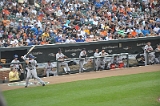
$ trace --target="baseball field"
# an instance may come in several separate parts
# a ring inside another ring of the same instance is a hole
[[[44,81],[48,81],[51,83],[44,87],[40,86],[31,86],[27,88],[21,87],[23,86],[17,87],[9,87],[5,89],[6,85],[1,85],[2,91],[3,89],[3,94],[9,106],[160,106],[160,100],[159,102],[160,94],[160,64],[155,66],[151,66],[123,69],[111,70],[107,71],[93,72],[78,74],[62,76],[52,77],[43,79]]]

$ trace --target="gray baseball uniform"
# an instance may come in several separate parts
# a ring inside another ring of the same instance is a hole
[[[104,57],[100,57],[100,68],[103,69],[105,68],[105,58]],[[105,53],[100,52],[99,55],[102,56],[108,55],[108,53],[104,52]]]
[[[68,63],[63,62],[59,62],[58,66],[59,64],[58,68],[59,67],[62,65],[66,66],[64,67],[64,71],[67,73],[70,72],[70,67],[69,69]],[[60,58],[64,59],[65,55],[62,53],[57,53],[56,56],[56,60],[58,60]]]
[[[85,59],[86,55],[86,51],[81,51],[79,57],[80,61],[79,59],[79,73],[83,72],[83,70],[85,70],[83,66],[84,66]]]
[[[152,46],[146,45],[144,48],[144,53],[145,61],[145,65],[147,65],[147,57],[148,59],[149,57],[149,62],[151,63],[155,63],[154,62],[155,57],[154,52],[151,52],[149,51],[153,51],[153,50]],[[147,56],[147,52],[150,52],[149,54],[148,53],[148,57]]]
[[[160,46],[159,44],[155,50],[155,59],[156,63],[160,63]]]
[[[95,61],[94,59],[95,63],[96,67],[95,66],[96,72],[100,66],[100,58],[96,57],[101,55],[97,52],[94,53]]]
[[[26,82],[26,86],[28,86],[29,80],[31,76],[32,75],[36,80],[37,78],[38,82],[40,82],[43,86],[44,83],[45,82],[41,80],[37,75],[36,67],[37,63],[37,61],[33,59],[31,59],[29,60],[28,58],[29,63],[26,68],[27,72]]]
[[[14,67],[17,69],[21,68],[18,66],[21,64],[18,64],[20,61],[18,60],[13,59],[11,62],[12,63],[18,63],[16,64],[13,64],[13,68]]]
[[[52,63],[48,64],[48,62],[45,66],[46,74],[48,78],[49,76],[49,74],[53,74],[55,77],[57,75],[57,71],[52,72],[54,71],[52,71],[53,67],[53,64]]]

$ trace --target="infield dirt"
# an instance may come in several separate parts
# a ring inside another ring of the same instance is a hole
[[[96,71],[81,73],[74,74],[59,76],[50,77],[46,78],[41,78],[45,81],[49,82],[49,84],[53,84],[62,83],[75,81],[82,80],[86,80],[100,78],[115,76],[127,75],[134,74],[149,72],[151,72],[160,71],[160,65],[150,65],[148,66],[137,67],[127,68],[115,69],[111,70],[97,71]],[[2,91],[11,90],[13,89],[24,88],[23,86],[8,86],[8,83],[3,83],[5,84],[0,84],[0,88]]]

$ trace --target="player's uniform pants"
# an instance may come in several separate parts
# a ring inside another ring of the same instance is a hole
[[[149,63],[154,63],[154,61],[155,57],[154,52],[152,52],[148,54],[148,57],[146,52],[144,55],[145,57],[145,65],[147,65],[147,58],[149,61]]]
[[[85,58],[81,58],[79,61],[79,72],[83,72],[84,67],[82,66],[84,66]]]
[[[96,59],[95,60],[95,70],[97,71],[99,69],[100,65],[100,59],[98,58]]]
[[[36,79],[38,79],[36,80],[42,84],[44,84],[44,80],[43,82],[37,75],[36,69],[28,69],[27,67],[27,73],[26,82],[26,86],[28,86],[30,77],[32,76]]]
[[[105,63],[106,63],[104,59],[105,58],[100,58],[99,60],[100,68],[103,69],[105,68]]]
[[[47,70],[46,73],[47,77],[49,77],[49,74],[53,74],[55,77],[57,75],[57,71],[55,71]]]
[[[68,63],[63,62],[59,62],[58,64],[58,68],[59,67],[63,65],[64,67],[65,65],[64,70],[67,74],[69,70],[70,72],[70,69],[68,65]]]

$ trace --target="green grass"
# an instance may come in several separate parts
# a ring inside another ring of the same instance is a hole
[[[8,106],[160,106],[160,104],[157,100],[160,95],[160,71],[156,72],[152,72],[140,74],[123,76],[102,78],[91,80],[78,81],[60,84],[48,85],[44,87],[41,86],[37,87],[33,87],[14,90],[8,91],[3,92],[3,93],[8,104]]]

